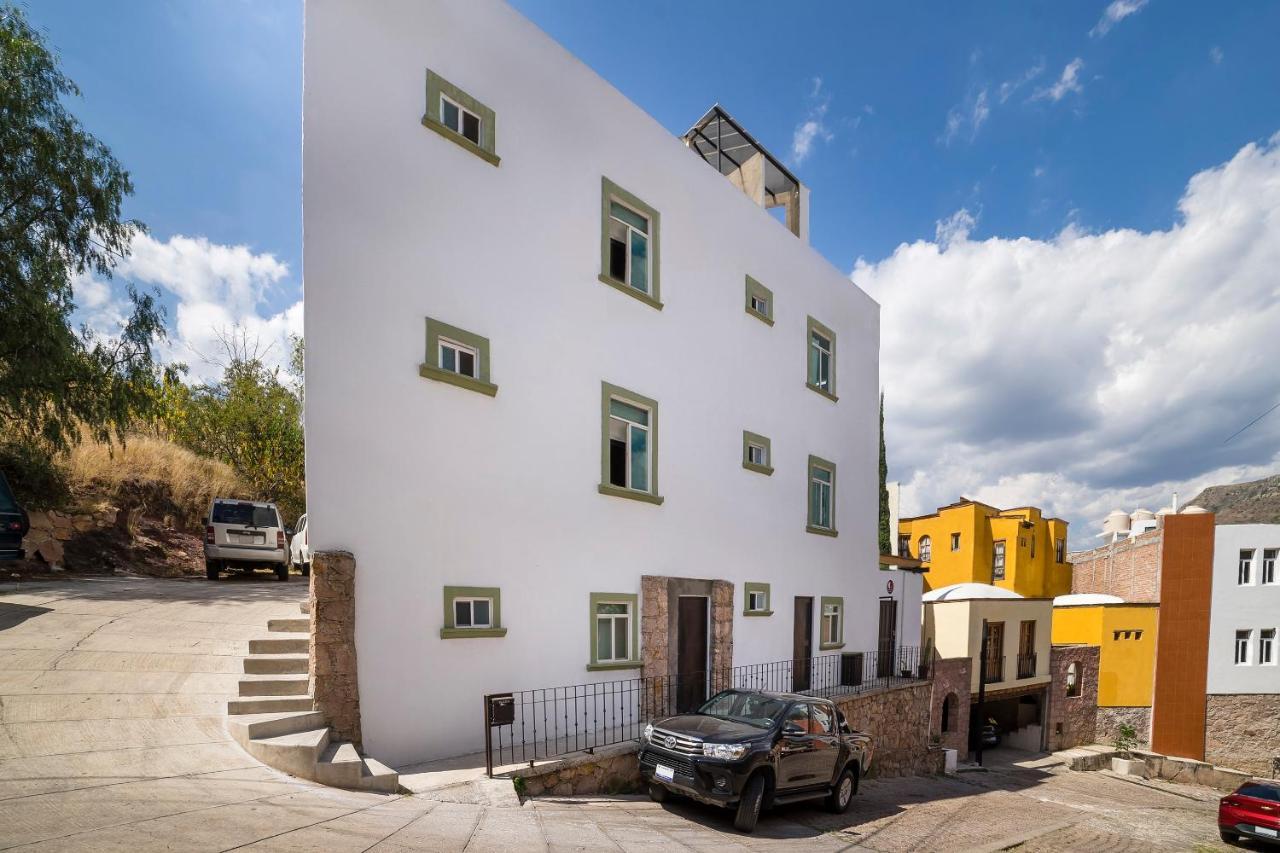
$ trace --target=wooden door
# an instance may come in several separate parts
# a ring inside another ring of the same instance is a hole
[[[894,663],[896,655],[897,601],[890,598],[882,598],[879,603],[879,619],[877,657],[877,677],[883,678],[894,674]]]
[[[813,619],[813,597],[795,597],[794,609],[793,660],[793,681],[792,690],[797,691],[808,690],[810,686],[810,672],[812,653]]]
[[[683,596],[678,599],[677,630],[677,713],[683,713],[695,710],[707,700],[708,650],[708,598],[699,596]]]

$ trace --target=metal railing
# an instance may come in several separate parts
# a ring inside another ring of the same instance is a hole
[[[805,659],[780,661],[689,674],[656,676],[490,694],[484,696],[486,771],[492,777],[496,767],[524,764],[637,739],[648,721],[698,709],[708,698],[727,688],[800,693],[831,699],[929,679],[929,661],[916,646],[873,651],[833,653]]]
[[[1029,654],[1020,654],[1017,658],[1017,671],[1019,679],[1035,677],[1037,673],[1037,657],[1035,653]]]
[[[1003,681],[1004,677],[1004,662],[1005,658],[1002,656],[988,656],[984,662],[983,669],[983,676],[984,682],[989,684]]]

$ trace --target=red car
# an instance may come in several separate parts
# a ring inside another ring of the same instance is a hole
[[[1245,838],[1260,840],[1280,845],[1280,781],[1253,780],[1244,783],[1234,792],[1221,799],[1218,819],[1220,835],[1223,841],[1233,843]]]

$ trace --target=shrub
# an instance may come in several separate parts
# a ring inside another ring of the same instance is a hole
[[[1135,729],[1131,725],[1125,724],[1120,724],[1117,729],[1114,740],[1114,747],[1122,758],[1129,758],[1132,751],[1137,748],[1138,742]]]
[[[0,469],[4,474],[20,504],[29,509],[57,509],[66,506],[71,501],[71,494],[68,470],[46,449],[33,441],[12,440],[0,441]]]

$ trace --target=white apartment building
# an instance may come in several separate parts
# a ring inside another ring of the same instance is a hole
[[[1280,524],[1220,524],[1215,527],[1215,543],[1207,689],[1208,694],[1280,694],[1280,559]]]
[[[310,0],[305,7],[304,220],[308,510],[312,548],[350,550],[357,560],[355,629],[364,748],[394,766],[474,751],[483,744],[482,696],[487,693],[690,672],[875,648],[885,580],[877,561],[878,305],[807,244],[807,189],[722,110],[712,108],[683,139],[672,134],[510,7],[495,0],[452,2]]]

